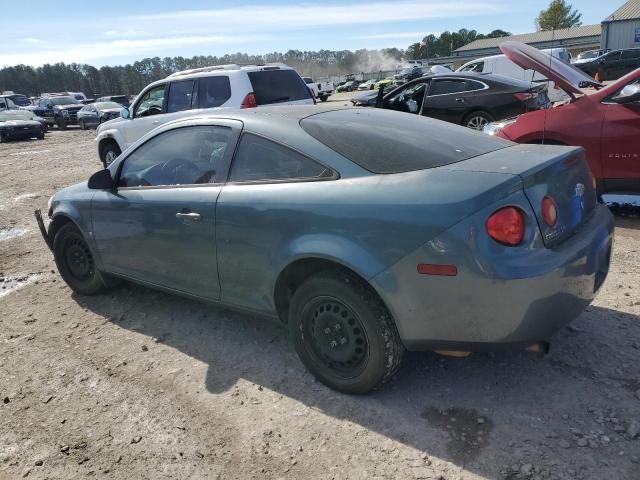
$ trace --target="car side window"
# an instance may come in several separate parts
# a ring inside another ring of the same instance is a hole
[[[384,107],[409,113],[418,113],[421,109],[427,85],[427,82],[422,81],[408,86],[386,99],[385,98]]]
[[[483,83],[473,80],[467,80],[466,83],[464,91],[474,91],[481,90],[485,88],[485,86]]]
[[[455,93],[459,93],[465,91],[466,80],[462,79],[435,79],[431,87],[428,95],[430,96],[451,94]]]
[[[635,59],[639,57],[640,56],[639,51],[633,50],[629,50],[621,52],[621,58],[622,60]]]
[[[194,80],[186,80],[180,81],[171,82],[169,88],[169,92],[167,104],[167,113],[177,112],[191,109],[193,97],[195,82]]]
[[[333,177],[333,171],[314,161],[284,146],[256,135],[245,133],[242,137],[234,159],[229,178],[229,182],[236,182],[297,180],[302,179],[316,179]]]
[[[222,106],[231,96],[231,90],[229,78],[228,76],[212,76],[210,77],[203,77],[199,79],[198,96],[199,108],[212,108]]]
[[[468,72],[478,72],[482,73],[483,71],[484,66],[484,62],[477,62],[468,65],[464,67],[461,71]]]
[[[134,113],[134,117],[143,117],[163,113],[165,92],[165,86],[164,84],[147,91],[137,104]]]
[[[231,128],[215,126],[190,126],[167,131],[152,138],[125,159],[120,172],[118,186],[125,187],[164,186],[216,183],[218,181],[217,174],[226,151],[231,133]]]

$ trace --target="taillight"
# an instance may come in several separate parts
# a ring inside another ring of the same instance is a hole
[[[557,209],[555,201],[551,197],[545,196],[542,200],[541,209],[543,218],[546,224],[551,227],[555,226],[557,219]]]
[[[313,90],[309,87],[307,87],[309,91],[310,95],[311,93],[311,98],[313,99],[314,105],[317,104],[316,98]]]
[[[257,103],[255,95],[252,91],[251,93],[247,94],[243,100],[240,106],[241,109],[252,108],[253,108],[257,107]]]
[[[519,93],[515,93],[514,96],[519,100],[523,102],[533,99],[537,98],[539,93],[535,92],[521,92]]]
[[[524,215],[520,209],[513,207],[505,207],[496,211],[487,219],[486,226],[487,232],[492,239],[504,245],[511,246],[515,246],[520,244],[524,237],[525,226]]]

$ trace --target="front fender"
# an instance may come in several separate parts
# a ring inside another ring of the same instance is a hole
[[[121,152],[125,150],[125,143],[124,138],[122,134],[119,130],[114,128],[111,128],[100,131],[97,135],[95,140],[96,144],[96,150],[100,158],[100,150],[102,145],[105,140],[110,139],[116,142]]]

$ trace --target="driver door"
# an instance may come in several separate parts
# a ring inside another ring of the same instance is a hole
[[[159,133],[115,164],[117,192],[100,191],[94,196],[91,207],[93,232],[99,256],[106,272],[211,300],[217,300],[220,294],[215,236],[215,208],[242,124],[234,121],[219,121],[214,125],[185,126]]]
[[[638,191],[640,187],[640,136],[640,101],[623,104],[604,101],[602,107],[605,112],[602,128],[601,143],[602,161],[607,191]],[[630,83],[640,84],[640,80],[636,80]]]

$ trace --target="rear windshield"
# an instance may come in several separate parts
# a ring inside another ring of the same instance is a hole
[[[305,83],[299,75],[293,70],[262,70],[248,73],[256,98],[257,105],[262,105],[301,100],[311,99],[311,95]]]
[[[25,95],[15,94],[13,95],[9,95],[9,99],[10,97],[14,103],[19,106],[26,106],[30,105],[29,99]]]
[[[300,122],[301,127],[311,136],[368,171],[378,174],[398,173],[440,167],[511,146],[514,143],[458,126],[415,115],[379,109],[349,109],[331,111],[310,116]]]

